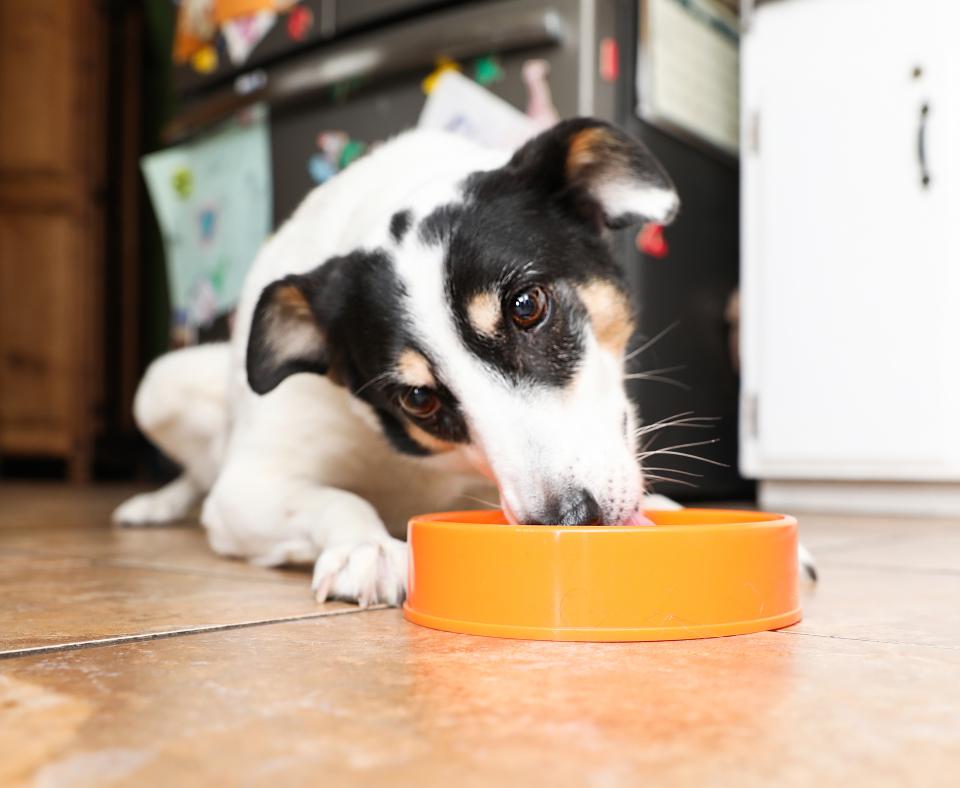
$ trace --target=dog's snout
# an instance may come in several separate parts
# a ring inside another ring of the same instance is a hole
[[[600,505],[590,492],[584,489],[554,496],[550,499],[539,517],[530,524],[577,526],[577,525],[597,525],[601,523],[602,517]]]

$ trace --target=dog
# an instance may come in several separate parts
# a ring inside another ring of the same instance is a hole
[[[135,417],[144,434],[184,468],[182,476],[157,492],[135,496],[115,510],[118,523],[139,526],[182,518],[202,498],[201,520],[213,551],[268,566],[313,563],[313,590],[319,602],[332,597],[367,604],[399,604],[405,595],[407,552],[401,537],[407,518],[420,511],[469,507],[492,488],[510,522],[571,525],[641,523],[646,488],[637,449],[638,417],[624,389],[624,355],[635,326],[625,276],[608,247],[608,230],[643,222],[670,223],[680,207],[674,183],[646,147],[602,120],[579,118],[560,122],[512,153],[485,149],[453,134],[420,130],[399,135],[312,192],[256,256],[242,291],[231,343],[174,351],[151,364],[136,395]]]

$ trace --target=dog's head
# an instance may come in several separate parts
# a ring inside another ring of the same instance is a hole
[[[311,273],[290,276],[265,288],[255,311],[248,348],[248,379],[255,392],[268,393],[292,372],[325,373],[372,407],[386,436],[399,451],[417,455],[459,453],[498,484],[505,513],[515,522],[569,524],[633,522],[642,504],[643,478],[636,456],[635,417],[623,385],[624,350],[634,327],[625,278],[609,251],[605,230],[643,221],[669,222],[679,204],[671,181],[645,147],[607,124],[587,118],[563,122],[529,142],[501,169],[475,173],[457,186],[457,200],[399,211],[391,218],[387,244],[327,261]]]

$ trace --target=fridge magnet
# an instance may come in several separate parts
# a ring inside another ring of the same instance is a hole
[[[435,69],[423,80],[421,84],[424,94],[428,96],[433,92],[437,85],[440,78],[445,74],[452,71],[461,72],[462,68],[459,64],[448,58],[442,57],[437,59]]]
[[[550,64],[544,59],[533,59],[525,62],[522,68],[522,76],[527,92],[528,98],[526,112],[527,117],[536,124],[539,130],[544,130],[553,126],[561,119],[554,104],[549,82]]]
[[[314,23],[314,17],[312,12],[309,8],[302,6],[297,6],[290,11],[288,15],[286,27],[289,38],[294,41],[299,42],[305,40]]]
[[[504,77],[504,72],[497,58],[493,55],[488,55],[476,59],[473,64],[473,71],[474,79],[481,85],[486,86],[501,81]]]
[[[345,145],[340,155],[339,164],[340,170],[344,169],[363,155],[366,149],[366,144],[361,141],[351,139]]]
[[[338,171],[334,164],[322,153],[314,153],[308,158],[307,169],[311,179],[316,184],[322,184],[334,176]]]
[[[216,48],[209,44],[204,46],[195,52],[189,60],[194,71],[201,74],[209,74],[216,70],[219,60]]]
[[[273,11],[262,11],[255,14],[231,20],[224,23],[221,29],[230,61],[235,65],[241,65],[248,59],[251,53],[269,32],[275,24],[277,16]]]
[[[325,131],[318,134],[316,140],[316,144],[318,149],[334,166],[339,168],[339,164],[342,152],[350,139],[349,135],[343,131]]]
[[[663,233],[663,227],[657,224],[649,223],[643,227],[636,237],[636,248],[643,254],[659,259],[665,258],[669,252],[669,247]]]
[[[330,88],[330,95],[331,99],[334,103],[341,104],[347,100],[352,94],[363,86],[364,80],[360,78],[353,78],[337,83]]]

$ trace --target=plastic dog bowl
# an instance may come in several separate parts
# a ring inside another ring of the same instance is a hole
[[[447,512],[414,517],[407,526],[410,549],[409,589],[403,616],[413,623],[449,632],[526,639],[574,641],[638,641],[688,639],[744,634],[786,627],[799,621],[796,519],[785,515],[735,510],[688,509],[645,512],[653,526],[509,526],[500,511]]]

